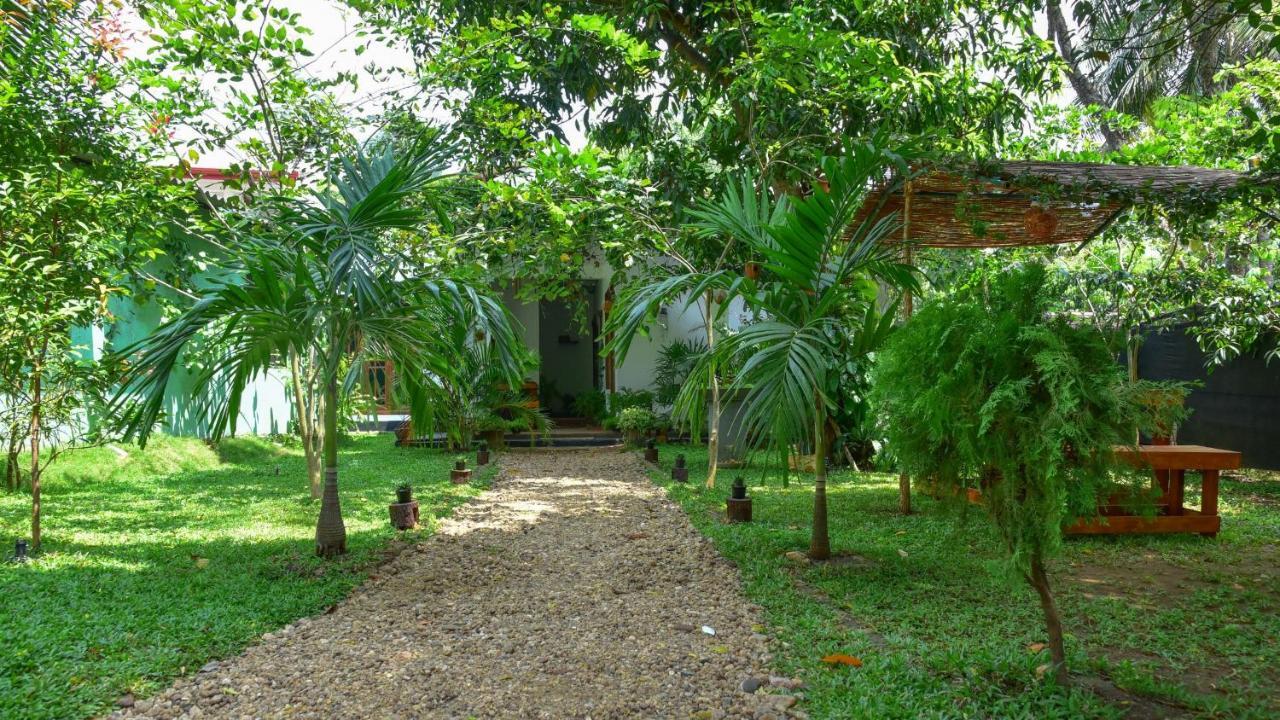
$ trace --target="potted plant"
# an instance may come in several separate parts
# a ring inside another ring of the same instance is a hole
[[[389,505],[389,513],[392,526],[398,530],[408,530],[416,528],[419,523],[419,507],[417,502],[413,500],[411,484],[402,483],[396,487],[396,503]]]
[[[752,501],[747,495],[744,476],[738,475],[732,483],[730,496],[726,501],[726,516],[729,523],[751,522],[752,518]]]
[[[620,411],[617,417],[617,427],[623,434],[627,445],[633,447],[639,446],[647,434],[657,426],[657,417],[651,410],[641,407],[627,407]]]
[[[484,412],[476,422],[476,430],[488,447],[500,450],[506,446],[505,437],[509,426],[509,422],[494,412]]]
[[[1192,386],[1188,383],[1168,382],[1156,382],[1140,380],[1131,384],[1131,391],[1133,400],[1141,410],[1138,428],[1140,433],[1149,435],[1151,445],[1167,445],[1172,444],[1178,425],[1188,417],[1190,412],[1185,406],[1185,400]]]
[[[396,441],[396,445],[401,446],[409,444],[412,439],[412,425],[409,420],[405,420],[399,425],[394,430]]]
[[[658,464],[658,452],[656,440],[651,437],[646,443],[644,455],[645,460],[653,464]]]
[[[684,454],[678,454],[675,460],[675,464],[671,472],[671,476],[674,481],[683,483],[688,481],[688,470],[686,458]]]
[[[671,427],[671,420],[668,414],[655,415],[655,426],[653,432],[658,442],[669,442],[669,431]]]
[[[466,484],[471,480],[472,471],[466,467],[466,460],[465,456],[458,456],[455,460],[454,468],[451,471],[451,482],[455,484]]]
[[[482,439],[478,444],[477,449],[477,458],[476,462],[477,466],[483,466],[488,464],[490,460],[490,454],[488,442]]]

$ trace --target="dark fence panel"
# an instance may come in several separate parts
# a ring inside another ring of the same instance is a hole
[[[1209,372],[1205,370],[1205,356],[1193,339],[1179,329],[1147,336],[1140,350],[1138,364],[1140,377],[1153,380],[1196,380],[1203,384],[1188,397],[1188,405],[1193,411],[1188,421],[1178,431],[1178,442],[1242,451],[1244,467],[1280,469],[1280,361],[1273,361],[1269,367],[1261,354],[1243,356]]]

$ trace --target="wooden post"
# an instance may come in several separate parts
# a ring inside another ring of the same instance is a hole
[[[910,217],[912,194],[911,182],[907,181],[904,191],[904,211],[903,234],[904,261],[909,264],[912,260],[912,255],[910,243]],[[910,476],[904,473],[899,475],[899,511],[906,516],[912,513],[911,490]],[[904,321],[909,320],[913,313],[913,297],[911,292],[908,288],[904,293],[903,302],[903,311]]]
[[[1169,470],[1170,475],[1169,479],[1170,487],[1170,506],[1167,512],[1171,515],[1184,515],[1185,470],[1179,469]]]
[[[1219,469],[1202,470],[1202,489],[1201,512],[1203,515],[1214,516],[1218,515],[1218,499]]]

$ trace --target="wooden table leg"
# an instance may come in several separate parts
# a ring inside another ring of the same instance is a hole
[[[1169,504],[1168,513],[1171,515],[1183,515],[1184,496],[1185,486],[1185,470],[1179,469],[1169,470],[1169,494],[1168,492]]]
[[[1202,470],[1202,493],[1201,512],[1205,515],[1216,516],[1218,513],[1218,500],[1219,470]]]
[[[1159,503],[1162,507],[1157,508],[1157,513],[1170,514],[1169,509],[1171,505],[1169,471],[1165,470],[1153,470],[1155,479],[1160,491],[1160,498]]]

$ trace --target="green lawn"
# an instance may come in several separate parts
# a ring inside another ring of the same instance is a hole
[[[721,475],[721,488],[704,492],[705,448],[662,447],[661,482],[692,519],[742,571],[747,594],[764,608],[781,671],[803,677],[809,685],[805,707],[813,718],[997,717],[1003,718],[1150,717],[1280,717],[1280,476],[1255,471],[1224,479],[1220,503],[1224,529],[1217,539],[1184,536],[1072,539],[1051,570],[1064,616],[1076,689],[1062,692],[1037,678],[1036,668],[1049,660],[1032,646],[1045,640],[1035,594],[1019,579],[1007,577],[993,533],[977,508],[958,508],[915,495],[916,515],[897,514],[897,477],[847,472],[835,474],[830,493],[832,545],[841,558],[831,564],[803,566],[785,558],[785,552],[807,549],[812,497],[809,476],[794,477],[786,490],[776,472],[763,481],[761,470],[745,470],[754,500],[755,523],[731,526],[722,522],[724,500],[735,470]],[[687,453],[691,469],[689,486],[671,484],[668,473],[677,452]],[[862,668],[826,668],[820,658],[836,651],[861,658]]]
[[[155,438],[144,452],[130,446],[127,460],[106,448],[67,454],[54,465],[44,484],[44,554],[29,566],[0,563],[0,718],[82,718],[106,711],[126,691],[146,696],[212,659],[233,655],[259,635],[321,610],[344,597],[383,556],[393,538],[386,507],[400,482],[412,482],[427,529],[400,535],[410,540],[430,531],[431,522],[479,490],[475,487],[450,485],[448,472],[453,456],[437,451],[395,448],[390,434],[359,436],[341,446],[341,494],[351,553],[340,561],[325,562],[313,557],[313,529],[320,502],[310,500],[301,452],[259,439],[228,440],[215,451],[193,439]],[[0,494],[0,538],[11,555],[13,538],[29,536],[29,494]]]

